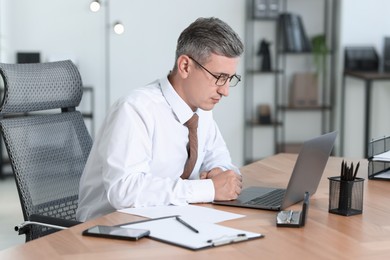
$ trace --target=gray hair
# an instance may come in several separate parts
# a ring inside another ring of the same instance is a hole
[[[241,40],[237,33],[227,24],[218,18],[210,17],[212,18],[199,18],[187,27],[180,35],[177,42],[176,55],[174,69],[175,71],[177,67],[176,62],[179,56],[184,55],[190,56],[201,63],[207,62],[211,54],[219,55],[231,58],[239,57],[243,52],[244,48]]]

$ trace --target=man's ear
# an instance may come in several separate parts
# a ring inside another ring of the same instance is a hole
[[[177,60],[177,65],[179,76],[180,74],[182,78],[187,78],[190,72],[190,67],[189,65],[190,61],[189,57],[185,55],[181,55]]]

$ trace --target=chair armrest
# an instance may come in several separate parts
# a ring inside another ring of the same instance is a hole
[[[31,221],[43,223],[60,226],[67,228],[83,223],[75,220],[70,220],[62,219],[51,217],[41,215],[33,214],[31,214],[29,220]]]
[[[43,226],[56,229],[66,229],[81,223],[83,223],[75,220],[68,220],[39,215],[34,214],[30,216],[29,220],[26,221],[17,226],[14,227],[15,231],[18,231],[19,235],[24,234],[31,225],[36,225]]]

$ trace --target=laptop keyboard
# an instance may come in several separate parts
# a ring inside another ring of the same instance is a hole
[[[275,190],[260,196],[245,203],[246,204],[251,205],[255,205],[274,206],[279,206],[281,203],[283,198],[286,191],[285,189],[275,189]]]

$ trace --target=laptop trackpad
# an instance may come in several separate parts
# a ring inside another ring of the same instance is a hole
[[[247,203],[247,202],[263,195],[272,191],[276,189],[277,188],[259,187],[249,187],[245,189],[244,189],[236,200],[237,201],[241,203]]]

